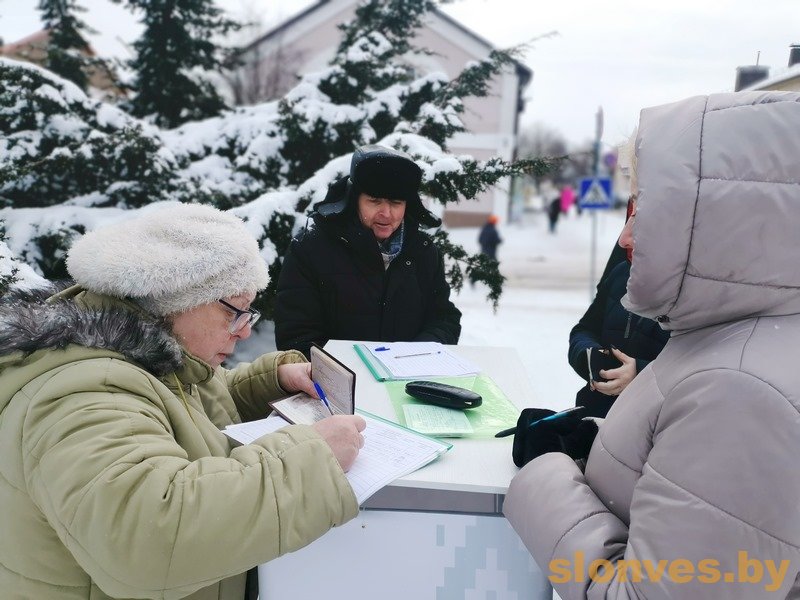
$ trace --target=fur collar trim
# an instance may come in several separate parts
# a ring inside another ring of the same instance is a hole
[[[123,306],[99,309],[81,307],[69,298],[46,302],[60,288],[54,286],[28,291],[12,290],[0,299],[0,356],[21,350],[26,356],[41,349],[62,349],[71,344],[117,352],[158,377],[177,370],[183,363],[181,346],[171,334],[164,321],[150,319]]]

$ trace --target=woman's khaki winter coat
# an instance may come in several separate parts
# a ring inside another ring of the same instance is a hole
[[[639,184],[632,267],[624,305],[633,312],[657,320],[673,334],[662,352],[621,394],[598,431],[584,473],[565,454],[548,453],[527,464],[512,481],[503,511],[542,569],[557,578],[555,588],[562,599],[745,600],[800,598],[800,314],[800,93],[750,92],[699,97],[642,112],[637,143]],[[600,559],[601,574],[593,580],[588,578],[589,565]]]
[[[65,599],[144,598],[243,599],[245,570],[301,547],[358,514],[355,496],[329,447],[311,427],[293,426],[233,449],[219,427],[266,416],[268,401],[284,395],[277,381],[277,365],[305,360],[298,352],[273,353],[233,370],[215,369],[182,351],[163,325],[152,322],[131,304],[70,289],[45,304],[41,298],[6,298],[0,307],[0,564],[0,596],[4,599]]]

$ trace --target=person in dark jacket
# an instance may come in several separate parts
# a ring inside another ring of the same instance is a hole
[[[598,285],[596,296],[584,315],[570,332],[568,359],[570,364],[577,374],[588,382],[576,395],[576,406],[586,406],[589,416],[604,417],[617,397],[633,379],[640,372],[658,355],[669,339],[669,332],[665,331],[653,320],[633,314],[622,307],[621,300],[626,292],[632,257],[627,255],[618,246],[612,253],[605,272]],[[587,350],[593,348],[608,349],[623,365],[614,369],[605,370],[600,374],[608,381],[592,381],[589,372]],[[628,216],[636,208],[633,196],[629,203]]]
[[[442,222],[423,206],[419,194],[422,170],[406,153],[375,145],[360,147],[353,154],[349,176],[341,178],[330,187],[325,198],[310,216],[312,222],[292,241],[278,280],[275,310],[275,334],[277,348],[297,349],[308,355],[312,342],[322,345],[330,339],[346,339],[370,341],[436,341],[454,345],[459,339],[461,313],[449,299],[450,289],[445,277],[442,255],[420,227],[438,227]]]
[[[481,249],[481,253],[496,260],[497,247],[503,242],[497,230],[496,225],[498,222],[498,217],[495,215],[490,215],[484,225],[481,229],[478,240]]]
[[[561,213],[561,200],[560,195],[552,199],[549,203],[547,207],[548,224],[549,232],[553,235],[556,231],[557,223]]]

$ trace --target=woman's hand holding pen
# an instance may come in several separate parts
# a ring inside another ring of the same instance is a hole
[[[366,428],[366,421],[359,415],[336,415],[318,421],[312,426],[329,445],[339,463],[344,471],[348,471],[354,462],[360,449],[364,444],[364,436],[360,433]]]
[[[366,428],[366,423],[362,417],[355,415],[338,415],[325,418],[311,425],[330,447],[334,455],[344,471],[348,471],[357,457],[359,450],[364,446],[364,438],[361,432]],[[293,363],[280,365],[277,370],[279,384],[286,392],[295,392],[302,391],[312,397],[319,397],[322,402],[322,397],[311,378],[311,363]],[[329,405],[325,402],[326,407],[330,410]]]

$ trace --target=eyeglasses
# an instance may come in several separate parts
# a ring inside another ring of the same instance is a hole
[[[228,330],[231,335],[241,332],[247,325],[253,326],[259,319],[261,315],[259,311],[251,308],[247,310],[242,310],[223,300],[217,301],[235,314],[234,319],[230,322]]]

